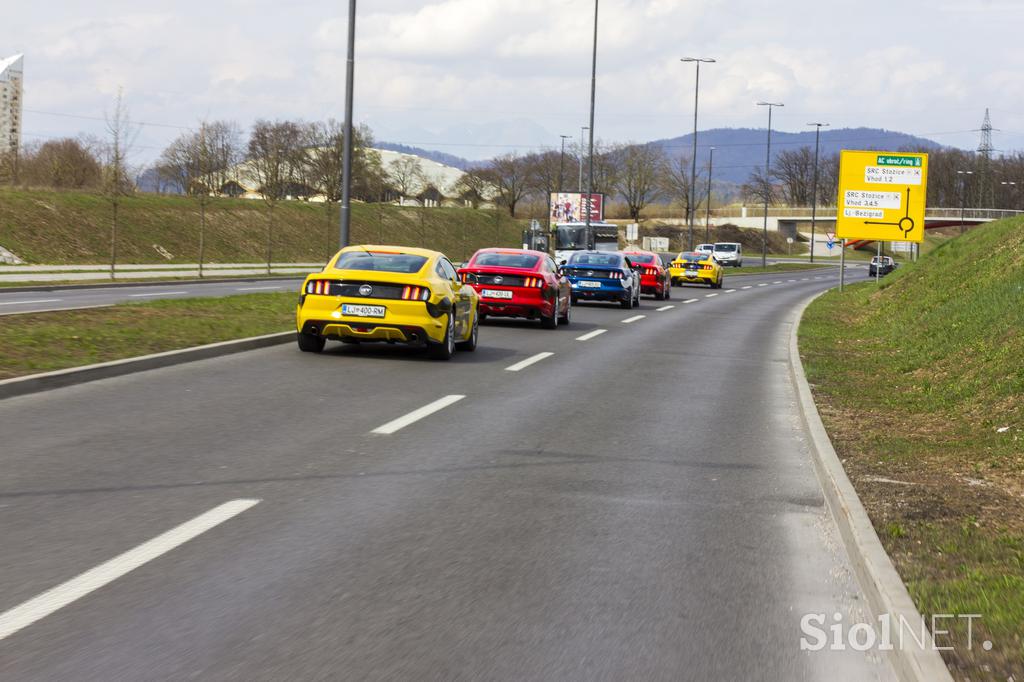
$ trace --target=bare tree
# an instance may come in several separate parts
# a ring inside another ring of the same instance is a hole
[[[20,180],[26,184],[51,187],[57,189],[81,189],[101,186],[103,171],[100,161],[89,147],[82,141],[70,138],[63,138],[28,147],[22,155],[19,166]]]
[[[114,279],[117,257],[117,237],[120,206],[124,197],[134,192],[134,186],[129,178],[128,157],[139,130],[131,123],[129,111],[123,99],[123,90],[119,88],[113,108],[106,116],[106,126],[108,138],[106,148],[106,162],[104,170],[103,190],[111,205],[112,211],[110,238],[110,277]]]
[[[690,203],[692,181],[691,174],[691,157],[685,154],[682,154],[665,159],[662,165],[658,183],[661,196],[679,204],[683,208],[684,216],[689,216],[691,208]]]
[[[482,169],[469,169],[460,177],[456,184],[457,189],[461,192],[461,197],[464,201],[468,201],[472,207],[477,208],[490,194],[492,186],[486,171]]]
[[[819,159],[818,174],[818,205],[832,206],[836,204],[838,192],[839,168],[839,153],[834,153]]]
[[[665,162],[665,156],[661,149],[655,146],[630,144],[619,148],[612,152],[616,158],[617,171],[614,187],[619,196],[626,202],[630,217],[635,221],[639,220],[644,207],[661,196],[662,188],[659,182]]]
[[[783,201],[790,206],[810,206],[813,189],[814,153],[811,147],[805,146],[795,150],[784,150],[775,157],[771,171],[771,177],[778,181]]]
[[[747,182],[742,185],[741,191],[746,201],[762,204],[766,202],[770,205],[774,204],[776,200],[776,191],[772,183],[770,178],[765,175],[761,167],[756,167],[751,173]]]
[[[598,141],[595,145],[594,152],[593,181],[592,192],[610,195],[615,195],[619,174],[621,170],[615,146]],[[589,167],[584,165],[584,191],[586,191],[588,179]]]
[[[304,151],[303,143],[306,138],[302,124],[289,121],[272,122],[260,119],[254,123],[248,146],[248,165],[259,187],[259,192],[268,208],[268,217],[266,235],[266,251],[267,275],[271,273],[274,211],[279,201],[294,193],[298,185],[297,178]]]
[[[424,183],[424,173],[421,161],[415,156],[403,154],[390,162],[387,171],[388,178],[400,197],[400,203],[404,203],[405,199],[413,194]]]
[[[528,155],[523,159],[527,169],[528,193],[534,195],[545,207],[545,213],[550,221],[551,211],[550,198],[552,193],[559,190],[560,170],[563,170],[560,152],[550,150]]]
[[[529,186],[529,177],[528,166],[523,157],[513,152],[494,158],[487,169],[483,172],[485,177],[493,186],[497,194],[498,203],[507,208],[511,217],[515,217],[516,207],[528,192]]]

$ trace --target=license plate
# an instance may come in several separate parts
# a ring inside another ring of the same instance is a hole
[[[589,281],[580,281],[576,283],[579,287],[588,288],[601,288],[601,282]]]
[[[484,298],[507,299],[513,299],[513,292],[505,290],[482,289],[481,294]]]
[[[689,278],[697,277],[699,273],[695,270],[688,270],[685,272],[685,276]]]
[[[382,306],[351,304],[343,304],[341,311],[343,315],[361,317],[366,317],[381,318],[385,317],[386,308]]]

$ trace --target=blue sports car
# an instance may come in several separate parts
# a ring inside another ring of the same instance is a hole
[[[629,309],[639,306],[641,286],[638,266],[633,265],[626,256],[618,252],[596,251],[576,251],[560,269],[571,285],[571,298],[573,305],[582,300],[611,301],[620,303],[623,308]]]

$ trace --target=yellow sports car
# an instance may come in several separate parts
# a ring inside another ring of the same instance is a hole
[[[461,282],[454,267],[443,254],[425,249],[368,245],[345,247],[330,261],[323,271],[309,275],[304,282],[297,308],[297,339],[299,348],[306,352],[322,352],[326,339],[336,339],[346,343],[385,342],[427,347],[431,357],[448,360],[456,349],[474,351],[478,337],[478,295],[470,284]]]
[[[671,280],[674,285],[689,283],[707,284],[712,288],[721,288],[724,280],[724,269],[715,259],[711,253],[703,252],[682,252],[670,265],[670,272]]]

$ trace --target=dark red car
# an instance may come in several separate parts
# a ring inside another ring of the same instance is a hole
[[[652,295],[658,300],[671,299],[671,274],[658,255],[648,251],[625,251],[624,254],[634,266],[640,266],[641,282],[641,293]]]
[[[543,327],[551,329],[570,322],[571,310],[571,287],[569,281],[560,275],[553,259],[545,252],[521,249],[490,248],[477,251],[463,268],[459,269],[459,275],[463,282],[470,284],[480,296],[479,305],[480,320],[484,320],[487,316],[518,317],[540,320]]]

